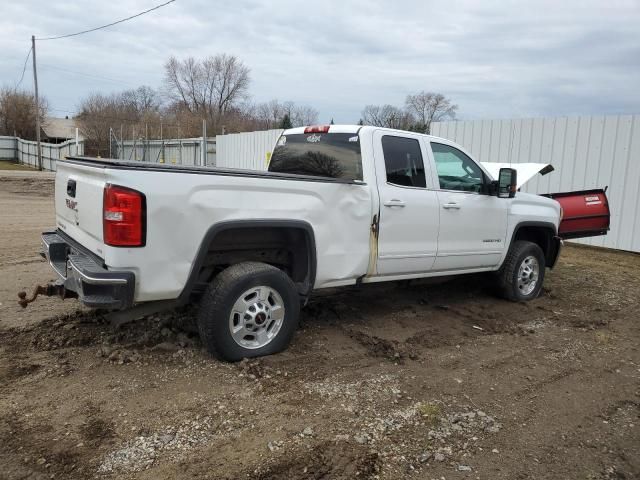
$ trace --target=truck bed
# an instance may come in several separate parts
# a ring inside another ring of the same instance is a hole
[[[58,161],[74,164],[125,170],[136,170],[153,171],[173,173],[183,173],[209,175],[236,176],[246,177],[304,181],[323,182],[349,184],[364,184],[360,181],[346,180],[342,178],[332,178],[326,177],[264,171],[237,169],[227,169],[218,167],[163,164],[90,157],[78,157],[74,156]]]
[[[58,163],[55,192],[56,212],[56,228],[100,258],[109,271],[133,271],[136,276],[135,302],[177,298],[182,292],[194,266],[197,255],[211,228],[231,222],[276,221],[313,225],[317,255],[323,258],[316,271],[314,286],[318,288],[344,283],[352,283],[366,272],[369,264],[369,243],[373,188],[364,182],[305,175],[191,166],[177,166],[83,157],[71,157]],[[146,205],[146,241],[144,248],[116,247],[105,244],[103,234],[103,194],[106,185],[122,186],[144,193]]]

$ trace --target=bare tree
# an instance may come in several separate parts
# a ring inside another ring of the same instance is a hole
[[[361,113],[362,119],[363,124],[381,127],[385,126],[382,113],[382,106],[376,105],[368,105],[364,107]]]
[[[170,57],[165,66],[165,73],[164,84],[167,96],[174,102],[180,104],[192,113],[196,112],[204,107],[200,92],[200,79],[201,75],[200,68],[195,59],[191,57],[181,61],[178,60],[174,57]]]
[[[224,124],[226,132],[240,132],[260,130],[266,128],[261,120],[258,119],[258,107],[254,104],[247,101],[235,107],[228,109],[224,116]]]
[[[441,94],[423,91],[406,97],[405,106],[406,110],[416,117],[417,122],[415,129],[424,133],[430,133],[431,123],[447,119],[455,119],[456,113],[458,106],[452,103],[450,99]]]
[[[210,57],[203,61],[203,65],[206,77],[206,86],[211,93],[212,105],[216,108],[219,115],[226,113],[229,108],[234,106],[240,101],[246,98],[250,81],[249,72],[249,68],[242,63],[237,57],[225,54],[219,54],[214,57]]]
[[[0,135],[14,135],[14,133],[21,138],[28,139],[35,139],[36,133],[36,114],[40,115],[40,121],[42,125],[48,110],[48,102],[42,97],[39,98],[40,105],[36,112],[34,95],[26,91],[22,91],[7,87],[0,90]]]
[[[127,133],[130,138],[137,132],[136,136],[146,137],[149,132],[153,134],[159,131],[162,120],[160,97],[151,87],[142,86],[136,89],[108,95],[93,93],[81,101],[79,108],[80,112],[76,118],[83,134],[86,138],[85,151],[93,155],[107,155],[109,151],[110,129],[115,126],[118,131],[121,125],[127,125]]]
[[[141,86],[136,89],[126,90],[120,94],[120,100],[123,105],[130,110],[132,114],[140,117],[160,113],[161,103],[160,97],[154,89],[148,86]]]
[[[178,110],[186,110],[209,121],[214,130],[227,113],[238,108],[241,102],[247,98],[250,80],[249,69],[235,56],[224,54],[218,54],[199,61],[191,57],[181,61],[172,56],[165,65],[165,72],[164,85],[166,93]]]
[[[383,105],[367,105],[361,113],[362,115],[362,120],[365,125],[370,125],[388,128],[403,129],[409,129],[414,122],[414,118],[410,113],[392,105],[387,104]]]
[[[311,106],[305,105],[297,105],[292,108],[290,114],[290,118],[292,123],[294,127],[300,126],[304,126],[313,125],[318,123],[318,118],[319,114],[317,110]]]
[[[276,127],[281,121],[285,112],[284,106],[276,99],[258,105],[255,113],[256,117],[261,123],[263,128],[268,129],[278,128]]]
[[[80,129],[86,139],[85,148],[85,153],[90,155],[99,156],[103,156],[108,152],[109,132],[111,126],[127,122],[129,119],[128,115],[120,109],[115,95],[105,95],[97,93],[92,93],[86,98],[82,100],[79,109],[80,112],[76,118]]]
[[[270,101],[257,106],[255,114],[262,127],[267,129],[278,128],[285,116],[288,116],[291,123],[294,127],[310,125],[317,123],[318,119],[318,111],[312,107],[307,105],[296,105],[293,101],[288,101],[281,103],[276,99]]]

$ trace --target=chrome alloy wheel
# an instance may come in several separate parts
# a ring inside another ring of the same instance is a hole
[[[258,349],[268,344],[276,337],[282,326],[285,314],[284,303],[279,293],[271,287],[263,286],[253,287],[241,294],[233,306],[229,319],[229,328],[234,341],[243,348],[252,349]]]
[[[527,296],[531,294],[535,289],[539,279],[540,267],[537,258],[533,256],[527,256],[520,265],[518,273],[517,286],[522,295]]]

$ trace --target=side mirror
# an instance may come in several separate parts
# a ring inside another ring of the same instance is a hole
[[[517,189],[517,170],[510,168],[500,168],[499,173],[497,195],[500,198],[512,198],[515,196]]]

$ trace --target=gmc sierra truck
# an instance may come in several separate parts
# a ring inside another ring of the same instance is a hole
[[[275,353],[287,347],[296,329],[300,309],[313,290],[350,285],[492,271],[497,289],[510,301],[527,301],[539,296],[546,270],[556,263],[563,238],[605,234],[609,226],[609,211],[604,190],[542,196],[519,192],[519,187],[533,175],[554,169],[544,164],[503,165],[477,162],[465,150],[451,141],[423,134],[374,127],[333,125],[295,128],[284,131],[274,147],[267,172],[167,165],[78,157],[58,161],[55,185],[56,228],[42,234],[43,252],[60,281],[37,289],[32,299],[21,293],[23,307],[39,293],[79,298],[86,306],[117,311],[126,318],[199,301],[198,324],[202,341],[210,353],[229,361]],[[561,203],[573,211],[570,218],[564,213]]]

